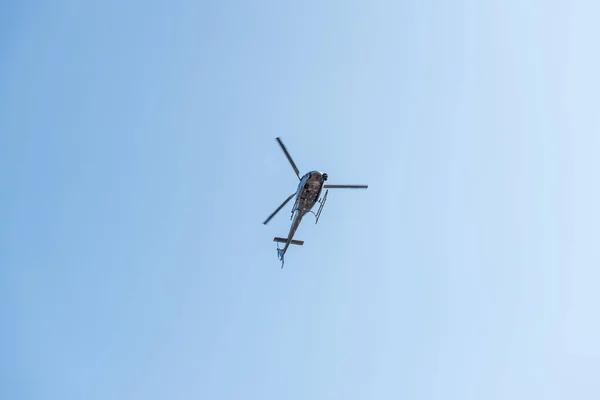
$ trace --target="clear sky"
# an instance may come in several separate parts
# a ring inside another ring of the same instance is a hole
[[[0,399],[143,399],[600,399],[599,244],[600,98],[599,7],[595,1],[316,1],[51,1],[3,1],[0,23]],[[329,183],[370,184],[367,191],[331,191],[318,226],[309,215],[296,234],[305,246],[290,248],[282,271],[272,238],[287,234],[290,204],[266,227],[261,223],[296,187],[298,181],[274,138],[281,136],[302,172],[316,169],[329,173]]]

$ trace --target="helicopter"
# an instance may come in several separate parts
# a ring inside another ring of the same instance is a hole
[[[300,224],[304,216],[310,212],[316,217],[315,224],[317,224],[322,211],[327,199],[328,189],[366,189],[369,185],[338,185],[324,184],[328,179],[328,174],[315,170],[308,172],[301,177],[298,169],[281,139],[278,136],[276,139],[292,167],[299,180],[298,186],[295,192],[290,195],[262,224],[266,225],[292,198],[296,198],[291,214],[290,220],[292,221],[287,238],[274,237],[274,242],[277,242],[277,251],[278,259],[282,262],[281,267],[283,269],[284,261],[284,256],[290,244],[302,246],[304,241],[293,239],[294,235]],[[311,211],[318,202],[320,206],[316,212]],[[326,189],[324,196],[320,198],[323,189]],[[278,247],[280,243],[284,244],[283,248]]]

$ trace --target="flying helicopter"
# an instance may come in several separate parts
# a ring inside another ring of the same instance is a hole
[[[315,170],[308,172],[301,177],[299,170],[294,162],[285,146],[278,136],[276,139],[287,158],[299,180],[298,186],[295,192],[290,195],[263,223],[265,226],[293,197],[297,198],[292,208],[290,220],[292,221],[287,238],[274,237],[274,242],[277,242],[277,251],[278,259],[282,262],[281,267],[283,269],[284,261],[284,256],[290,244],[303,246],[304,241],[293,239],[294,235],[300,224],[304,216],[309,212],[316,216],[315,224],[317,224],[322,211],[327,199],[328,189],[366,189],[369,185],[338,185],[324,184],[328,179],[328,174]],[[319,207],[315,214],[311,209],[319,202]],[[323,189],[326,189],[324,196],[320,198]],[[278,243],[284,243],[284,247],[280,248]]]

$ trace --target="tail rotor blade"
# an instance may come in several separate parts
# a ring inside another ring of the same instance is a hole
[[[265,224],[265,225],[282,209],[296,194],[297,193],[293,193],[266,219],[263,224]]]
[[[367,189],[368,187],[368,185],[334,185],[326,184],[322,187],[329,189],[341,188],[356,189]]]
[[[279,137],[276,138],[276,139],[281,147],[287,158],[294,170],[299,180],[301,179],[299,173],[299,171],[297,167],[291,157],[285,146]]]

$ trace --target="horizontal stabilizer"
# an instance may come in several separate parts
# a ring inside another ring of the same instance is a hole
[[[274,240],[274,242],[285,243],[287,242],[287,239],[285,238],[275,237]],[[300,245],[300,246],[304,244],[304,241],[298,240],[293,240],[289,243],[296,245]]]

